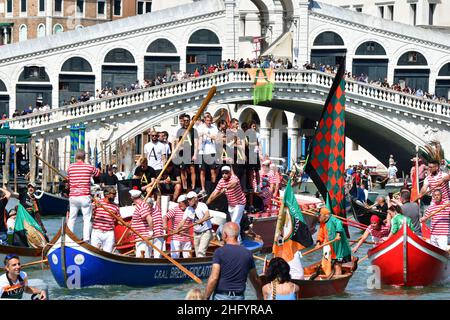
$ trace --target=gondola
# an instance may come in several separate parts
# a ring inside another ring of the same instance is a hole
[[[60,217],[66,216],[69,206],[69,198],[62,197],[45,192],[39,190],[35,195],[40,209],[41,216],[47,216],[51,215],[62,216]]]
[[[338,276],[335,275],[330,278],[320,274],[316,277],[313,277],[320,265],[320,262],[304,267],[304,280],[297,280],[293,279],[292,281],[300,287],[297,295],[297,299],[304,299],[331,296],[344,293],[347,286],[353,274],[352,267],[348,266],[344,264],[342,268],[343,274]],[[267,283],[265,275],[261,275],[260,278],[263,284]]]
[[[52,274],[59,286],[73,288],[79,288],[97,285],[122,285],[144,287],[169,284],[176,284],[190,279],[185,273],[165,258],[158,259],[152,258],[138,258],[131,256],[119,255],[105,252],[77,238],[65,225],[58,234],[58,238],[46,253]],[[211,272],[212,264],[212,254],[217,247],[209,246],[207,257],[193,258],[180,258],[175,260],[200,278],[207,278]],[[252,251],[256,252],[261,249],[263,243],[244,239],[243,244]]]
[[[372,264],[378,267],[380,271],[381,282],[386,285],[407,286],[425,286],[438,283],[448,276],[448,269],[449,253],[426,242],[416,235],[404,223],[398,232],[386,241],[376,246],[368,251],[368,256]]]
[[[42,256],[42,248],[20,247],[19,246],[5,245],[0,244],[0,263],[3,263],[5,257],[9,254],[17,254],[19,257],[22,264],[30,262],[39,260]]]
[[[367,208],[359,201],[354,199],[351,200],[352,214],[356,221],[365,225],[369,225],[370,223],[370,219],[372,215],[376,215],[379,216],[382,221],[386,219],[387,214],[383,212]]]

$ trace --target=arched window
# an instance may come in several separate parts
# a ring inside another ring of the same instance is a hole
[[[18,81],[21,82],[50,82],[49,77],[45,69],[45,67],[33,66],[26,66],[28,67],[24,67],[24,69],[20,75]]]
[[[59,24],[57,24],[54,26],[53,33],[56,34],[64,31],[63,26]]]
[[[61,69],[61,71],[66,72],[92,72],[92,68],[90,64],[86,59],[79,57],[74,57],[65,61]]]
[[[7,91],[6,86],[2,80],[0,80],[0,92],[5,92]]]
[[[215,33],[209,30],[205,29],[201,29],[193,33],[189,39],[189,44],[220,44],[219,39]]]
[[[358,47],[356,51],[356,55],[386,55],[386,52],[384,48],[378,43],[373,41],[367,41],[362,44]]]
[[[27,40],[27,26],[25,25],[21,25],[19,29],[19,41],[23,41]]]
[[[120,48],[116,49],[114,49],[108,52],[108,53],[105,58],[104,62],[107,63],[135,63],[135,60],[133,56],[128,50]]]
[[[336,33],[331,31],[327,31],[320,34],[315,38],[313,45],[316,46],[340,46],[344,45],[343,39]]]
[[[424,66],[428,65],[426,58],[420,53],[415,51],[411,51],[404,53],[399,59],[397,65],[401,66],[414,65],[414,66],[419,65],[424,65]]]
[[[438,76],[446,77],[450,77],[450,63],[448,63],[444,65],[440,70],[438,74]]]
[[[37,29],[37,36],[38,38],[43,37],[46,35],[45,25],[43,24],[39,24],[38,28]]]
[[[147,52],[152,53],[177,53],[176,47],[173,44],[173,43],[166,39],[157,39],[150,44],[147,49]]]

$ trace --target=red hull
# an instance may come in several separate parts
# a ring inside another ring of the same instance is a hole
[[[381,282],[388,285],[409,286],[425,286],[437,283],[446,277],[449,257],[447,252],[428,243],[420,238],[404,225],[398,232],[387,241],[373,248],[368,251],[368,256],[371,260],[372,265],[377,265],[380,269]]]

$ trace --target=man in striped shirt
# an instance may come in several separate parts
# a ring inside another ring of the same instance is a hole
[[[156,201],[152,206],[153,200],[149,199],[151,210],[151,215],[153,224],[152,229],[153,233],[152,237],[155,239],[151,240],[154,246],[162,251],[165,251],[165,241],[163,229],[162,213]],[[161,258],[161,253],[156,249],[153,254],[154,258]],[[153,251],[153,247],[149,247],[149,255],[151,255]]]
[[[424,215],[420,220],[421,224],[431,218],[431,231],[430,242],[431,244],[440,248],[443,250],[447,250],[450,219],[449,217],[450,213],[450,209],[449,202],[443,200],[442,192],[439,188],[432,193],[433,203],[427,209]]]
[[[171,241],[171,258],[179,258],[181,250],[183,254],[183,258],[190,258],[191,256],[190,252],[189,252],[192,248],[192,244],[189,237],[183,234],[189,234],[189,230],[191,230],[187,228],[191,225],[190,221],[186,226],[187,230],[178,233],[173,235]],[[171,233],[174,233],[177,228],[179,224],[183,219],[184,212],[187,207],[187,199],[185,195],[180,195],[177,201],[179,205],[169,210],[163,218],[163,227],[167,232],[167,223],[170,219],[171,223]]]
[[[237,223],[239,226],[243,215],[245,207],[246,202],[246,198],[244,193],[243,193],[239,178],[231,173],[231,169],[228,165],[221,168],[222,174],[222,178],[218,183],[215,189],[211,195],[206,203],[208,205],[218,196],[223,193],[226,195],[228,203],[228,212],[231,218],[231,221]],[[241,241],[241,238],[239,234],[239,241]]]
[[[142,191],[135,189],[129,190],[129,192],[135,206],[135,210],[132,217],[131,227],[139,233],[143,238],[148,238],[153,236],[153,223],[151,213],[152,210],[148,203],[144,202],[141,197]],[[135,251],[136,257],[146,258],[150,258],[150,250],[149,245],[138,236],[136,234],[136,240]]]
[[[439,160],[431,160],[428,165],[429,169],[429,175],[425,179],[422,187],[420,191],[420,197],[427,193],[427,191],[431,191],[438,188],[441,189],[442,195],[442,199],[445,203],[450,200],[450,191],[449,187],[450,175],[441,171],[439,166],[440,166]],[[433,198],[431,204],[435,204]]]
[[[89,243],[91,230],[92,202],[90,191],[90,187],[91,177],[97,177],[100,173],[98,169],[91,165],[84,162],[86,154],[84,150],[80,149],[76,153],[75,158],[76,162],[69,165],[68,171],[69,189],[70,189],[69,196],[69,200],[70,212],[67,224],[68,228],[73,231],[76,221],[78,212],[81,210],[83,217],[83,240]]]
[[[108,211],[112,212],[115,216],[120,216],[120,211],[118,206],[114,202],[116,194],[115,188],[110,186],[105,188],[104,192],[105,198],[101,199],[94,209],[92,230],[91,239],[91,245],[99,248],[107,252],[112,252],[115,243],[114,228],[116,219]]]

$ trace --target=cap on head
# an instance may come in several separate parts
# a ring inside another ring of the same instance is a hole
[[[113,163],[112,168],[117,168],[117,166],[118,165],[114,164]]]
[[[186,199],[187,199],[185,195],[180,195],[178,198],[177,202],[180,203],[186,201]]]
[[[192,191],[188,193],[186,197],[188,198],[186,199],[191,199],[198,196],[196,192]]]
[[[130,190],[129,191],[129,192],[132,198],[135,199],[133,198],[137,198],[143,193],[140,190],[132,188],[134,189]]]
[[[222,172],[226,171],[230,172],[231,170],[232,169],[228,166],[223,166],[221,169]]]
[[[27,187],[32,186],[34,188],[36,188],[36,184],[33,182],[29,182],[27,185]]]
[[[380,218],[380,217],[376,215],[372,215],[370,219],[370,222],[373,223],[379,223],[381,219]]]

